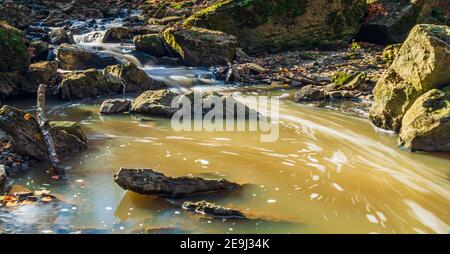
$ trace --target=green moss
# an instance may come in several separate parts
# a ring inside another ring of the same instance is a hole
[[[332,81],[335,85],[335,87],[340,87],[346,84],[351,81],[354,77],[354,75],[352,74],[348,74],[344,72],[337,72],[333,75],[332,80]]]
[[[29,64],[29,58],[26,47],[23,40],[23,32],[7,24],[6,22],[0,21],[0,71],[6,72],[9,71],[20,71],[22,72],[26,70]]]
[[[225,0],[199,11],[184,21],[184,25],[201,27],[209,29],[222,31],[237,36],[241,47],[248,53],[276,52],[288,49],[296,49],[315,48],[320,46],[348,40],[356,34],[359,28],[359,21],[364,14],[365,8],[364,1],[356,0],[280,0],[276,1],[258,0]],[[325,11],[315,12],[319,8],[323,8]]]

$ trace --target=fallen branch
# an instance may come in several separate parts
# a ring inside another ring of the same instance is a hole
[[[40,84],[38,89],[37,98],[37,119],[42,136],[47,147],[48,155],[51,167],[56,175],[60,175],[64,173],[57,155],[53,140],[51,135],[49,122],[48,121],[45,110],[46,106],[46,84]]]

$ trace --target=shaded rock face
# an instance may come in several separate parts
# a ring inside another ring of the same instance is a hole
[[[147,34],[145,35],[140,35],[135,37],[134,40],[134,44],[135,46],[137,51],[141,51],[156,57],[160,57],[167,56],[169,53],[166,48],[162,39],[159,34]]]
[[[31,24],[36,20],[34,11],[28,7],[23,5],[18,5],[14,3],[16,1],[4,1],[0,7],[0,20],[5,20],[10,24],[21,29],[25,28]]]
[[[109,82],[120,84],[124,85],[125,92],[138,92],[148,90],[154,90],[164,88],[166,87],[165,83],[161,81],[155,80],[150,77],[142,70],[138,68],[134,63],[128,63],[123,65],[115,65],[107,67],[104,71],[105,75]]]
[[[425,18],[429,16],[433,9],[438,4],[439,0],[379,0],[374,3],[385,10],[378,13],[362,24],[361,29],[357,36],[357,40],[365,41],[384,45],[398,43],[404,41],[413,27],[417,24],[425,20]]]
[[[132,32],[129,28],[123,27],[112,27],[114,28],[110,28],[106,31],[102,40],[103,43],[117,43],[131,41],[133,38]]]
[[[9,135],[13,140],[13,145],[12,150],[20,155],[29,156],[39,161],[48,161],[47,150],[44,141],[39,129],[38,124],[35,118],[29,114],[16,108],[5,105],[0,110],[0,129]],[[87,148],[86,142],[82,140],[75,135],[69,133],[61,129],[55,128],[51,128],[51,130],[55,145],[58,155],[64,156],[84,150]]]
[[[442,151],[446,152],[450,151],[450,86],[449,86],[441,90],[435,89],[429,91],[418,98],[406,113],[402,120],[402,127],[400,133],[400,144],[413,151],[424,151],[431,152]]]
[[[22,72],[26,71],[30,62],[30,59],[27,52],[27,49],[24,43],[23,37],[23,33],[19,30],[11,26],[4,21],[0,21],[0,72],[10,72],[17,71]]]
[[[43,84],[48,84],[50,80],[54,79],[56,77],[58,68],[58,63],[54,61],[52,62],[41,62],[35,63],[30,65],[26,74],[27,77],[30,85],[26,89],[22,89],[27,92],[32,93],[36,93],[39,85],[40,84],[45,83]]]
[[[320,100],[325,98],[325,92],[321,89],[313,85],[307,85],[301,89],[296,93],[295,97],[298,102],[305,102],[309,101]]]
[[[131,111],[136,113],[149,114],[168,116],[171,116],[178,110],[171,107],[172,102],[179,94],[176,93],[169,90],[157,90],[155,91],[147,91],[143,93],[135,99],[132,103],[131,107]]]
[[[396,131],[400,131],[402,117],[418,97],[430,90],[435,88],[440,89],[450,84],[450,29],[448,26],[428,25],[422,24],[415,27],[401,48],[396,58],[391,66],[382,76],[377,83],[373,93],[375,98],[370,113],[370,118],[375,125],[382,128]]]
[[[63,28],[59,28],[54,30],[49,33],[50,42],[57,45],[65,43],[70,43],[70,44],[74,43],[74,41],[73,37],[66,32]]]
[[[102,71],[99,71],[95,69],[89,69],[89,70],[67,73],[62,75],[62,79],[60,85],[60,93],[61,98],[66,99],[79,99],[93,97],[101,95],[105,95],[120,92],[122,87],[120,83],[109,82],[105,76]]]
[[[100,113],[105,114],[109,114],[120,113],[125,112],[130,110],[131,106],[131,101],[123,99],[109,99],[104,101],[100,107]]]
[[[48,59],[47,58],[49,54],[49,45],[47,42],[39,41],[32,41],[31,43],[30,41],[30,46],[33,50],[34,48],[34,54],[31,60],[34,62],[44,61]]]
[[[28,80],[17,72],[4,72],[6,73],[0,72],[0,98],[4,98],[13,96],[17,95],[21,93],[23,87],[28,87],[29,85]]]
[[[193,211],[197,213],[204,214],[212,217],[223,218],[234,218],[243,219],[247,217],[240,211],[220,206],[210,203],[206,201],[200,201],[198,202],[184,202],[182,206],[185,209]]]
[[[225,0],[194,14],[185,21],[184,25],[202,27],[222,31],[237,36],[240,45],[247,53],[276,52],[288,48],[316,47],[322,45],[333,44],[351,39],[359,31],[359,22],[365,12],[365,1],[359,0],[288,0],[274,1],[252,0]]]
[[[163,36],[165,43],[172,51],[177,53],[182,59],[184,63],[189,66],[203,66],[224,65],[235,60],[235,51],[237,47],[236,37],[228,34],[217,31],[194,27],[189,28],[169,28],[163,32]]]
[[[223,179],[221,180],[207,180],[196,177],[193,178],[189,177],[178,177],[176,178],[168,177],[161,173],[156,172],[150,169],[128,169],[122,168],[119,172],[114,175],[114,179],[117,184],[123,188],[140,194],[149,195],[154,195],[170,197],[181,197],[192,196],[216,192],[231,192],[240,189],[240,185]]]
[[[100,55],[88,50],[80,48],[76,46],[67,44],[62,44],[57,51],[57,57],[60,62],[60,68],[67,70],[85,70],[91,68],[97,68],[101,69],[105,68],[110,65],[119,64],[119,61],[113,57]]]

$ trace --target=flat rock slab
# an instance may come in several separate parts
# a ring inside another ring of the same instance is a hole
[[[177,198],[204,194],[214,192],[229,192],[238,190],[241,186],[238,184],[230,182],[224,179],[220,180],[208,180],[197,177],[169,177],[161,173],[156,172],[151,169],[130,169],[122,168],[119,172],[114,175],[114,181],[124,189],[145,195],[153,195]]]

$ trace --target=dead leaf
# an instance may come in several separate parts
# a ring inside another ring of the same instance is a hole
[[[27,122],[28,121],[32,119],[32,116],[28,113],[27,112],[24,116],[24,118]]]
[[[44,197],[40,200],[43,202],[51,202],[53,199],[51,197],[47,196],[45,197]]]
[[[34,136],[34,137],[37,141],[41,141],[42,139],[42,135],[40,133],[36,133]]]

